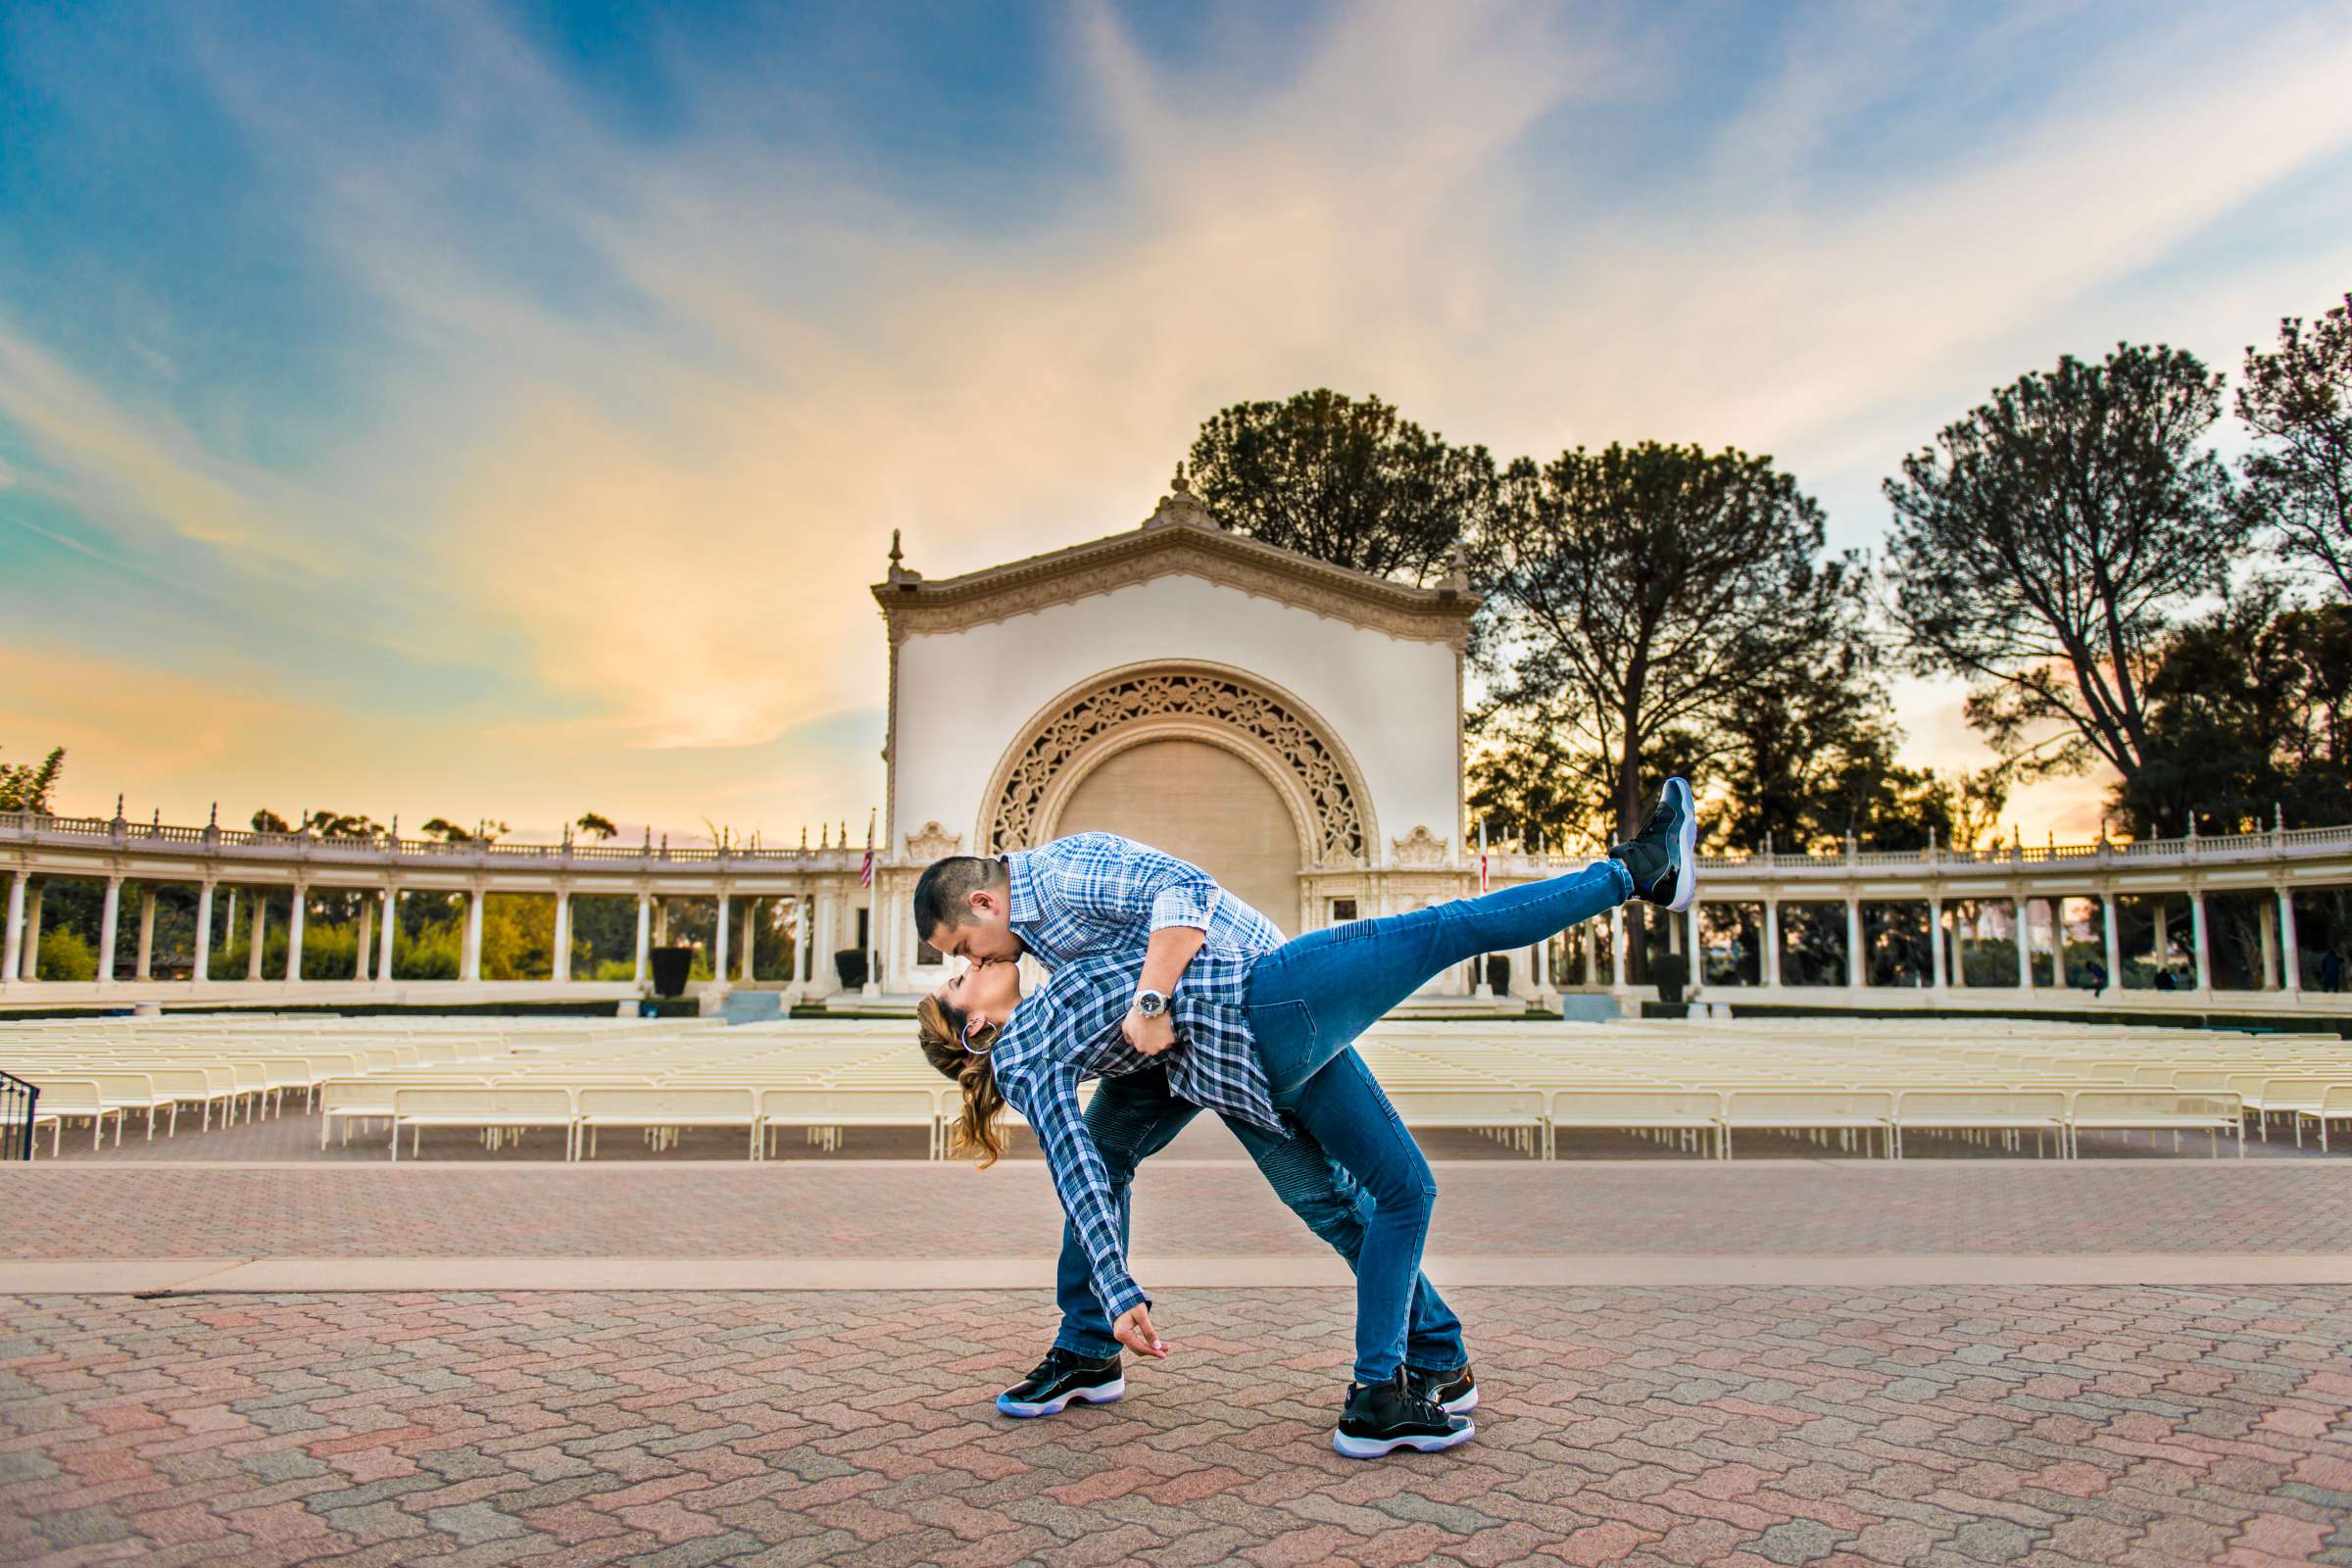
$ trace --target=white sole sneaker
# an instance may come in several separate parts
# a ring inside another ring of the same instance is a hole
[[[1475,1424],[1466,1423],[1459,1431],[1442,1435],[1420,1435],[1384,1439],[1354,1438],[1336,1428],[1333,1434],[1333,1448],[1343,1456],[1358,1459],[1383,1457],[1403,1447],[1422,1452],[1442,1451],[1470,1441],[1475,1435]]]
[[[1073,1390],[1051,1400],[1033,1403],[1014,1400],[1004,1394],[997,1396],[996,1405],[1000,1412],[1015,1418],[1026,1419],[1058,1414],[1073,1401],[1100,1403],[1115,1402],[1124,1395],[1124,1377],[1092,1389]]]
[[[1479,1405],[1479,1392],[1476,1385],[1453,1400],[1441,1402],[1441,1408],[1448,1414],[1468,1413]]]

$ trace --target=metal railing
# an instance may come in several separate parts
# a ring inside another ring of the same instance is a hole
[[[33,1146],[33,1130],[39,1095],[39,1086],[0,1070],[0,1160],[31,1160]]]

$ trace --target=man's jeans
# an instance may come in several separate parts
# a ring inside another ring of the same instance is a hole
[[[1226,1120],[1282,1200],[1354,1267],[1374,1206],[1371,1197],[1308,1136],[1281,1139],[1236,1117]],[[1164,1068],[1102,1079],[1086,1114],[1087,1126],[1105,1167],[1118,1207],[1122,1251],[1127,1245],[1131,1181],[1139,1163],[1170,1143],[1201,1108],[1170,1093]],[[1121,1349],[1093,1287],[1089,1257],[1066,1221],[1055,1288],[1062,1320],[1056,1346],[1098,1359]],[[1467,1361],[1458,1319],[1427,1280],[1414,1281],[1404,1353],[1414,1366],[1434,1371],[1454,1369]]]
[[[1421,1152],[1351,1042],[1438,973],[1480,954],[1524,949],[1625,902],[1633,892],[1632,877],[1620,861],[1608,858],[1576,873],[1393,916],[1355,921],[1303,935],[1257,960],[1251,971],[1247,1013],[1277,1107],[1284,1109],[1370,1193],[1375,1203],[1360,1246],[1354,1380],[1366,1384],[1389,1380],[1406,1356],[1406,1325],[1437,1186]]]

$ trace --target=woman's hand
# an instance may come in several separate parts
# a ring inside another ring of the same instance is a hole
[[[1147,1305],[1139,1303],[1123,1312],[1112,1325],[1113,1337],[1135,1353],[1164,1359],[1170,1348],[1157,1337],[1152,1323]]]

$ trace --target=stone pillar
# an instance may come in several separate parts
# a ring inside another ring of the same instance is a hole
[[[2263,974],[2261,987],[2267,991],[2280,990],[2280,969],[2278,945],[2277,932],[2270,921],[2260,921],[2261,955]]]
[[[369,962],[373,938],[374,899],[364,893],[359,904],[357,934],[355,940],[355,967],[353,977],[355,982],[364,983],[369,979]]]
[[[1846,900],[1847,931],[1847,983],[1849,988],[1858,989],[1866,987],[1868,982],[1863,944],[1863,929],[1860,901],[1858,897],[1850,897]]]
[[[301,965],[303,942],[307,912],[307,886],[298,883],[290,893],[289,940],[285,978],[289,985],[297,983],[302,979]]]
[[[1940,897],[1932,896],[1929,902],[1931,933],[1931,988],[1940,992],[1947,987],[1947,968],[1943,905]]]
[[[1967,928],[1955,909],[1951,917],[1951,946],[1948,963],[1947,983],[1952,987],[1965,989],[1968,984],[1964,933]]]
[[[651,895],[641,891],[637,899],[637,913],[634,948],[634,984],[642,988],[647,982],[650,971],[650,920]]]
[[[741,922],[740,982],[747,985],[754,982],[757,928],[756,920],[759,899],[747,897]]]
[[[378,939],[379,943],[375,977],[378,984],[387,984],[394,979],[394,953],[398,926],[399,891],[396,885],[388,883],[383,892],[383,919]]]
[[[195,920],[195,929],[191,972],[192,982],[200,984],[208,980],[216,885],[208,879],[200,885]]]
[[[249,956],[247,981],[258,982],[262,979],[263,956],[266,940],[266,927],[268,903],[265,890],[257,888],[250,898],[250,921]]]
[[[1764,986],[1777,988],[1782,984],[1781,971],[1781,938],[1779,908],[1779,900],[1768,897],[1765,902],[1763,951],[1760,973]]]
[[[659,895],[655,895],[653,905],[654,914],[653,945],[665,947],[670,945],[666,900]]]
[[[2196,988],[2200,993],[2211,990],[2211,973],[2207,923],[2201,889],[2190,891],[2191,931]]]
[[[558,887],[555,895],[554,929],[551,959],[551,979],[557,983],[568,982],[571,977],[571,951],[572,945],[570,892],[568,888]]]
[[[139,913],[139,924],[133,979],[146,982],[152,978],[153,942],[157,909],[157,901],[154,887],[150,884],[142,884]]]
[[[116,954],[119,932],[122,877],[109,876],[103,893],[96,979],[100,985],[111,984],[116,978]]]
[[[2114,892],[2110,889],[2101,894],[2104,961],[2109,975],[2109,984],[2120,991],[2123,985],[2123,971],[2121,966],[2119,924]]]
[[[2031,901],[2021,895],[2013,898],[2013,907],[2020,989],[2029,992],[2034,988],[2033,958]]]
[[[38,952],[40,943],[45,883],[33,883],[31,887],[24,918],[24,931],[21,962],[17,971],[17,978],[28,982],[38,980]]]
[[[2278,909],[2283,990],[2291,995],[2301,991],[2299,944],[2292,891],[2281,886],[2277,893]]]
[[[816,917],[817,929],[816,952],[812,954],[820,972],[814,983],[820,992],[827,994],[837,988],[837,980],[831,969],[832,960],[834,917],[834,899],[820,895],[817,902]]]
[[[19,868],[11,877],[7,902],[4,928],[0,928],[0,986],[17,978],[21,965],[26,894],[30,873]]]
[[[478,884],[467,892],[467,908],[461,973],[461,979],[467,983],[478,983],[481,977],[480,967],[485,893]]]
[[[1585,987],[1593,988],[1599,985],[1597,949],[1598,945],[1598,933],[1588,928],[1582,935],[1581,949],[1583,956],[1583,979]]]
[[[1622,991],[1627,984],[1626,925],[1622,904],[1610,909],[1609,922],[1612,950],[1611,955],[1612,986]]]
[[[1700,914],[1701,905],[1695,899],[1687,911],[1688,927],[1686,946],[1688,957],[1688,980],[1690,988],[1694,991],[1704,985],[1704,949]]]
[[[731,896],[723,889],[717,894],[713,932],[713,948],[711,969],[714,982],[722,988],[728,983],[731,952],[730,912]]]

